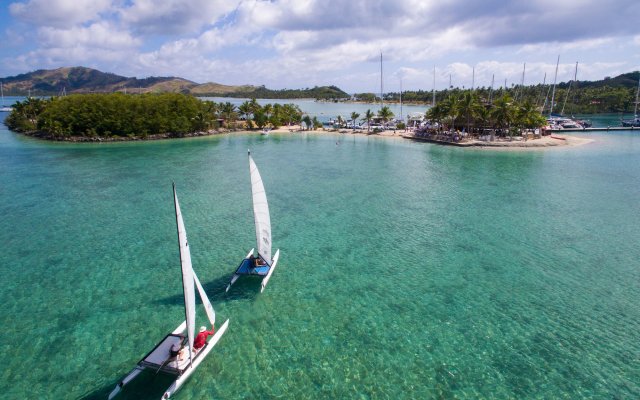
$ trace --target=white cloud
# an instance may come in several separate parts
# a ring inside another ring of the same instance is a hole
[[[130,6],[120,10],[122,21],[135,29],[145,33],[152,33],[164,35],[172,34],[198,33],[203,26],[213,25],[221,18],[235,9],[238,4],[238,0],[165,0],[161,1],[155,0],[134,0]]]
[[[135,47],[140,44],[139,40],[134,38],[127,32],[118,29],[105,22],[99,22],[86,27],[73,27],[69,29],[60,29],[48,27],[43,27],[38,30],[38,36],[42,45],[46,48],[66,48],[89,47],[104,49],[121,50]]]
[[[266,84],[275,87],[311,86],[317,84],[345,84],[347,90],[376,90],[379,71],[378,56],[383,51],[387,78],[391,82],[401,74],[406,88],[431,88],[433,64],[437,66],[437,88],[448,86],[448,76],[452,73],[454,85],[470,86],[474,64],[476,86],[489,84],[494,73],[496,82],[520,82],[523,62],[528,62],[525,83],[541,81],[546,71],[548,83],[554,71],[557,53],[562,55],[558,81],[572,78],[576,58],[580,60],[579,79],[602,79],[591,74],[615,74],[602,69],[622,70],[638,63],[635,48],[640,45],[640,24],[621,24],[617,14],[638,15],[640,4],[635,0],[614,0],[615,5],[594,0],[581,0],[559,3],[548,0],[488,0],[484,2],[420,0],[188,0],[21,0],[10,4],[11,14],[22,22],[34,24],[34,30],[7,26],[15,32],[24,32],[25,41],[34,36],[38,42],[26,44],[34,67],[61,66],[65,50],[77,65],[97,64],[99,60],[105,60],[101,69],[111,72],[115,64],[121,73],[128,71],[146,76],[155,74],[180,76],[197,81],[215,80],[224,83]]]
[[[62,28],[95,20],[101,13],[109,10],[112,5],[111,0],[30,0],[26,2],[17,2],[9,4],[9,10],[12,15],[22,20],[36,25]]]

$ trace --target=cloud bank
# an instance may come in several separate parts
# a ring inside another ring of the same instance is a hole
[[[561,55],[560,80],[571,80],[576,60],[582,64],[578,79],[595,79],[640,69],[640,24],[621,23],[621,15],[640,15],[640,2],[616,0],[612,3],[590,0],[554,2],[548,0],[508,1],[340,0],[164,0],[27,0],[10,2],[3,12],[4,30],[19,46],[3,49],[2,69],[9,73],[42,68],[81,65],[129,76],[181,76],[198,82],[213,81],[229,84],[262,84],[276,88],[334,84],[352,91],[375,91],[379,84],[379,55],[384,54],[386,87],[393,90],[402,75],[404,87],[431,90],[435,65],[437,88],[448,86],[449,78],[455,86],[490,85],[489,81],[519,83],[525,62],[529,85],[554,72],[556,56]]]

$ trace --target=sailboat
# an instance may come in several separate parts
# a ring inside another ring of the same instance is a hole
[[[2,82],[0,82],[0,93],[1,99],[0,108],[0,112],[9,112],[13,111],[13,108],[9,106],[5,106],[4,101],[4,96]]]
[[[213,328],[215,321],[215,313],[209,300],[192,267],[190,254],[184,225],[174,184],[173,191],[180,252],[185,313],[186,319],[172,332],[166,335],[136,366],[125,378],[120,381],[107,398],[110,400],[114,397],[130,382],[146,369],[156,372],[162,372],[177,376],[175,380],[162,396],[163,400],[168,398],[178,390],[206,357],[224,334],[228,326],[228,319],[221,325],[208,343],[198,350],[194,348],[196,315],[195,306],[195,288],[197,288],[208,318]]]
[[[265,191],[261,176],[253,159],[249,150],[249,168],[250,172],[254,217],[256,231],[257,249],[257,255],[253,255],[255,249],[251,249],[247,255],[239,265],[227,286],[225,291],[228,291],[233,283],[242,275],[247,275],[262,276],[261,288],[261,292],[263,292],[275,269],[280,255],[279,248],[273,257],[271,257],[271,227],[269,209]]]
[[[638,84],[638,88],[636,94],[634,113],[634,118],[632,119],[627,119],[622,121],[622,125],[625,127],[640,127],[640,117],[638,114],[638,109],[640,90],[640,80],[639,78]]]

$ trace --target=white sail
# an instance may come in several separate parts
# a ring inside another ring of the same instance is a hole
[[[192,359],[193,349],[193,345],[195,337],[195,302],[194,275],[192,267],[190,252],[188,245],[186,233],[174,184],[173,190],[174,196],[175,209],[178,233],[180,253],[185,307],[185,314],[186,318],[189,347],[189,353],[190,359]]]
[[[204,307],[209,320],[212,326],[215,324],[215,313],[213,308],[197,276],[193,270],[193,275],[195,283],[201,298]]]
[[[250,154],[249,155],[249,162],[251,181],[251,185],[253,201],[254,217],[256,230],[257,246],[258,254],[266,261],[270,264],[272,260],[271,257],[271,230],[270,217],[266,194],[262,180],[258,170]]]

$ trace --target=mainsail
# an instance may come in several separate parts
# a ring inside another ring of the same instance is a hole
[[[188,245],[184,224],[174,184],[173,188],[176,218],[177,224],[181,263],[185,310],[189,348],[189,354],[191,360],[192,358],[193,346],[195,335],[195,302],[194,275],[192,267],[190,252]]]
[[[197,276],[193,270],[193,275],[195,282],[197,288],[200,295],[201,299],[209,320],[212,326],[215,324],[215,313],[213,308]]]
[[[255,225],[256,229],[257,247],[258,253],[267,263],[271,264],[272,260],[271,255],[271,228],[269,211],[266,194],[260,174],[250,154],[249,155],[249,162],[252,194]]]

